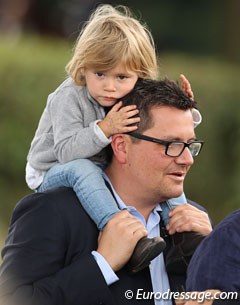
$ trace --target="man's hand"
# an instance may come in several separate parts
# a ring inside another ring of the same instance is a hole
[[[196,232],[206,235],[210,233],[212,231],[212,227],[208,216],[205,212],[187,203],[186,204],[180,205],[176,207],[172,210],[169,212],[170,220],[166,228],[167,228],[168,231],[170,235],[174,234],[177,232],[193,231]]]
[[[126,211],[122,211],[114,216],[108,223],[99,237],[99,240],[97,252],[101,254],[106,260],[114,271],[117,271],[123,267],[129,260],[137,243],[142,237],[147,236],[147,231],[142,223],[137,219],[133,217]]]

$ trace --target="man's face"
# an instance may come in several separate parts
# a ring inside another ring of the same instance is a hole
[[[147,198],[149,194],[152,194],[154,199],[156,198],[157,202],[173,197],[177,197],[182,194],[184,180],[187,173],[193,163],[193,158],[188,148],[185,148],[182,154],[178,157],[170,157],[165,154],[165,146],[163,145],[143,140],[138,140],[138,142],[129,143],[127,159],[132,183],[134,180],[140,193]],[[171,141],[175,140],[189,142],[195,139],[192,114],[190,110],[186,111],[171,107],[165,106],[151,108],[151,112],[154,124],[153,127],[143,132],[145,135],[167,141]]]

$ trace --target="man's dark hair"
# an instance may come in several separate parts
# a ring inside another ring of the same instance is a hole
[[[137,132],[141,133],[146,130],[153,126],[153,122],[150,110],[153,108],[151,107],[167,106],[174,107],[179,109],[186,110],[196,108],[197,103],[190,98],[179,86],[177,83],[168,79],[160,80],[139,79],[136,83],[132,91],[120,99],[118,100],[123,102],[123,106],[132,105],[136,105],[140,113],[136,116],[140,116],[141,120],[137,125],[138,127]],[[110,163],[112,156],[112,150],[110,144],[107,148],[107,159]],[[132,138],[133,143],[139,140]]]
[[[153,107],[163,106],[167,106],[174,107],[179,109],[186,110],[196,108],[196,102],[191,99],[179,86],[178,84],[174,82],[167,79],[161,80],[157,80],[139,79],[136,84],[132,91],[119,100],[123,101],[123,106],[132,105],[132,104],[136,105],[139,112],[138,116],[140,116],[141,120],[138,125],[138,129],[137,132],[142,132],[152,127],[153,123],[151,116],[150,111]]]

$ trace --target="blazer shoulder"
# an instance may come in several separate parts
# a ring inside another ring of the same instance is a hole
[[[30,214],[35,214],[40,216],[45,214],[46,218],[52,215],[60,214],[64,215],[64,213],[74,215],[73,210],[77,213],[81,212],[81,205],[75,193],[72,188],[63,187],[57,188],[44,192],[34,193],[28,195],[23,198],[17,203],[13,212],[11,221],[12,223],[21,217],[24,217]]]
[[[208,213],[207,209],[201,205],[197,203],[196,202],[191,200],[187,198],[187,203],[188,203],[201,210],[207,213]]]

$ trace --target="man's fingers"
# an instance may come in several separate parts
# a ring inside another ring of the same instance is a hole
[[[172,210],[169,214],[170,218],[169,224],[167,226],[168,231],[169,229],[169,234],[173,234],[177,232],[192,231],[198,232],[202,234],[207,234],[211,232],[212,228],[208,215],[204,211],[200,210],[193,206],[189,204],[184,204],[178,206]]]

